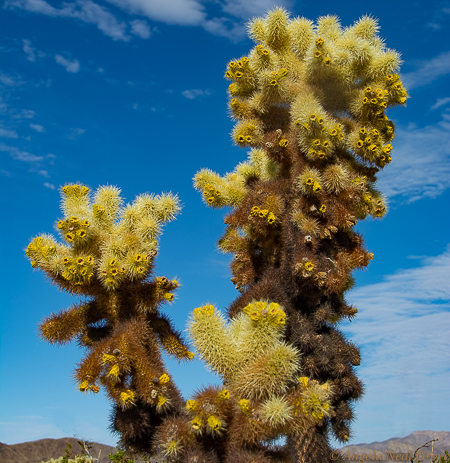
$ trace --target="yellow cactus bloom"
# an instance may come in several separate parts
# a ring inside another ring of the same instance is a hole
[[[66,234],[65,237],[68,242],[73,242],[73,241],[75,237],[76,236],[72,233],[70,232]]]
[[[250,214],[253,216],[258,216],[260,209],[258,206],[253,206],[255,207],[252,207]]]
[[[271,212],[270,212],[267,217],[267,220],[269,224],[273,224],[276,220],[276,216]]]
[[[114,365],[111,369],[108,374],[117,378],[120,374],[120,369],[118,365]]]
[[[278,303],[272,302],[269,307],[269,312],[268,310],[269,315],[274,315],[278,313],[281,309],[281,307]]]
[[[309,262],[305,262],[304,267],[304,269],[308,272],[309,272],[313,271],[314,267],[314,264],[312,262],[308,261]]]
[[[89,386],[89,381],[85,380],[84,381],[83,380],[79,386],[79,390],[82,392],[86,392],[88,390]]]
[[[206,306],[195,308],[193,312],[194,318],[202,315],[211,316],[214,314],[214,306],[212,305],[206,305]]]
[[[251,402],[247,399],[241,399],[238,404],[242,412],[246,414],[249,414],[251,410],[250,403]]]
[[[300,376],[299,381],[305,388],[308,387],[309,379],[308,377],[301,377]]]
[[[71,187],[71,185],[67,185],[63,187],[62,188],[63,193],[67,195],[68,196],[69,196],[72,190]]]
[[[170,378],[169,375],[165,374],[163,374],[159,379],[159,383],[163,385],[164,384],[166,384],[170,382]]]
[[[165,293],[163,296],[165,300],[171,302],[169,301],[173,301],[174,297],[175,296],[171,293]]]
[[[200,404],[196,401],[191,399],[186,402],[186,409],[189,411],[194,411],[198,409],[199,405]]]
[[[58,229],[62,230],[66,228],[66,222],[62,220],[58,221],[57,225]]]
[[[319,209],[319,212],[324,213],[326,212],[327,208],[327,206],[323,204],[322,204]]]
[[[110,363],[116,361],[116,357],[113,355],[108,354],[104,354],[102,357],[102,362],[106,364],[106,363]]]
[[[196,416],[191,422],[191,427],[194,431],[198,431],[202,426],[203,422],[200,416]]]
[[[218,394],[217,399],[220,401],[226,400],[230,398],[230,393],[227,389],[223,390]]]
[[[210,416],[209,416],[207,421],[208,423],[209,428],[214,431],[218,431],[222,426],[222,423],[216,416],[212,415]]]
[[[162,396],[158,396],[157,401],[157,406],[159,407],[163,407],[168,401],[168,399],[166,397]]]
[[[134,400],[135,396],[134,392],[130,390],[127,390],[122,392],[121,391],[120,398],[125,404],[132,404]]]
[[[285,139],[281,139],[279,142],[279,146],[284,148],[288,147],[289,143],[289,140]]]

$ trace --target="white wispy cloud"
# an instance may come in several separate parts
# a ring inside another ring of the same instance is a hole
[[[34,54],[35,48],[31,47],[31,42],[28,40],[24,39],[23,42],[23,50],[27,55],[27,60],[30,61],[34,62],[36,59],[35,52]]]
[[[6,152],[14,159],[19,161],[30,162],[36,162],[44,160],[42,156],[37,156],[25,151],[20,150],[19,148],[7,145],[3,143],[0,143],[0,151]]]
[[[107,1],[129,14],[143,16],[152,20],[172,25],[191,26],[198,26],[215,35],[227,37],[233,40],[237,40],[245,37],[245,22],[255,15],[263,15],[274,6],[272,0],[222,0],[215,3],[215,12],[206,8],[205,2],[198,0],[108,0]],[[61,8],[55,8],[44,0],[6,0],[4,6],[11,9],[18,8],[36,13],[54,17],[69,17],[78,19],[84,22],[96,25],[102,32],[116,40],[129,41],[130,37],[127,33],[127,24],[119,19],[108,9],[89,0],[77,0],[71,3],[67,2],[63,3]],[[146,39],[151,36],[151,28],[142,19],[137,19],[130,22],[131,34]],[[292,7],[293,0],[281,0],[277,2],[278,6]]]
[[[136,14],[145,16],[155,21],[163,22],[168,24],[183,25],[200,25],[206,18],[206,14],[205,9],[201,2],[196,0],[167,0],[163,1],[157,0],[106,0],[131,14]]]
[[[131,33],[141,38],[146,39],[150,37],[151,35],[151,31],[149,26],[147,22],[143,20],[141,20],[135,19],[137,20],[130,21],[131,31]]]
[[[69,60],[58,54],[56,54],[55,57],[55,61],[65,67],[68,72],[75,73],[79,72],[80,68],[80,64],[78,60],[76,58],[72,61]]]
[[[63,3],[61,8],[56,8],[43,0],[7,0],[4,5],[5,8],[17,8],[36,13],[54,17],[66,17],[75,18],[89,24],[93,24],[106,35],[116,40],[122,40],[126,41],[130,39],[126,34],[126,24],[117,20],[115,16],[106,8],[95,3],[90,0],[78,0],[72,3]]]
[[[43,186],[52,190],[54,190],[56,188],[54,184],[48,182],[44,182],[43,185]]]
[[[2,84],[10,87],[22,85],[24,83],[20,78],[20,76],[16,76],[16,78],[15,78],[8,74],[4,73],[0,73],[0,83]]]
[[[33,119],[36,114],[35,111],[26,109],[23,109],[18,112],[16,112],[11,116],[15,119]]]
[[[414,127],[399,127],[393,144],[392,161],[379,175],[379,184],[382,191],[390,198],[398,197],[410,202],[426,197],[431,198],[437,197],[450,186],[450,114],[444,114],[442,121],[434,126],[427,126],[422,128]]]
[[[81,128],[70,128],[69,140],[70,139],[75,140],[78,136],[82,135],[85,133],[85,129]]]
[[[39,124],[35,124],[31,123],[30,125],[29,123],[29,127],[36,131],[41,133],[44,132],[45,132],[45,128],[41,125]]]
[[[439,78],[450,73],[450,51],[446,51],[437,56],[425,61],[420,61],[416,63],[417,69],[402,75],[403,82],[408,89],[412,89],[427,85]]]
[[[446,97],[442,98],[438,98],[435,104],[431,106],[430,110],[434,110],[440,107],[445,105],[450,102],[450,97]]]
[[[190,99],[194,99],[198,97],[204,96],[208,96],[210,95],[210,91],[208,90],[194,89],[190,89],[182,92],[182,95],[186,98]]]
[[[14,130],[0,128],[0,137],[9,138],[18,138],[18,135],[16,131]]]
[[[267,12],[273,8],[275,4],[272,0],[249,0],[245,1],[241,0],[226,0],[222,5],[223,11],[235,17],[238,17],[247,20],[255,16],[265,16]],[[291,8],[294,2],[290,0],[285,0],[283,1],[277,1],[275,5],[282,7]]]
[[[419,266],[410,269],[400,270],[393,274],[386,276],[382,282],[364,286],[349,293],[347,300],[359,308],[358,316],[355,321],[345,326],[344,330],[362,349],[362,362],[358,376],[362,377],[367,386],[366,398],[360,406],[366,415],[370,409],[370,420],[378,426],[386,428],[388,422],[398,425],[402,420],[409,423],[413,429],[419,429],[421,415],[428,410],[436,410],[440,401],[442,406],[448,394],[447,386],[450,382],[450,339],[448,335],[450,328],[450,286],[448,278],[450,274],[450,244],[441,255],[424,258]],[[445,416],[444,408],[440,407],[441,413]]]
[[[37,173],[37,174],[46,178],[50,178],[51,177],[48,172],[47,170],[39,170]]]

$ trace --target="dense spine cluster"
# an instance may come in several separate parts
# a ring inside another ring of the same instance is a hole
[[[262,300],[280,304],[287,315],[284,339],[301,353],[300,362],[304,375],[319,384],[329,384],[332,410],[307,433],[291,427],[284,433],[288,438],[288,449],[294,461],[329,461],[327,438],[331,430],[335,438],[345,442],[351,434],[352,402],[362,395],[362,385],[353,370],[361,362],[358,348],[350,343],[336,327],[338,322],[355,316],[358,310],[345,302],[344,293],[353,285],[352,270],[366,267],[374,257],[363,245],[362,237],[353,229],[357,222],[369,216],[382,217],[386,212],[386,200],[375,185],[377,172],[391,162],[394,125],[385,114],[386,109],[406,103],[407,94],[396,71],[400,63],[399,54],[386,48],[378,35],[377,23],[372,17],[363,17],[352,26],[343,29],[335,16],[321,17],[315,24],[304,18],[291,19],[283,9],[274,9],[264,18],[256,18],[249,25],[250,36],[257,43],[248,55],[229,62],[225,75],[229,79],[230,113],[236,121],[232,136],[236,145],[250,149],[248,160],[223,177],[205,168],[195,176],[195,187],[203,194],[206,204],[212,207],[232,207],[225,219],[227,230],[219,242],[219,249],[232,255],[232,281],[242,295],[227,308],[232,325],[239,320],[249,303]],[[288,387],[283,400],[290,396]]]

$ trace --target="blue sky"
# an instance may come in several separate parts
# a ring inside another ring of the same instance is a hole
[[[157,263],[157,274],[181,280],[176,300],[167,310],[179,329],[184,329],[189,312],[208,301],[224,308],[237,296],[228,271],[229,257],[216,252],[215,242],[224,229],[223,212],[206,208],[192,186],[192,176],[205,166],[223,175],[246,157],[246,152],[231,145],[232,122],[227,115],[227,83],[223,76],[227,62],[246,53],[252,45],[245,35],[245,24],[252,16],[262,15],[275,4],[267,0],[143,0],[77,1],[5,0],[0,9],[1,44],[0,49],[0,165],[2,221],[2,292],[1,329],[0,441],[10,444],[50,437],[76,436],[113,445],[117,440],[107,432],[109,405],[104,396],[86,396],[76,390],[71,374],[82,353],[73,345],[58,347],[45,344],[37,337],[37,325],[43,317],[75,302],[47,283],[43,275],[32,270],[23,253],[30,239],[40,233],[51,233],[60,214],[58,187],[68,182],[81,182],[94,188],[107,183],[121,187],[127,202],[143,192],[177,192],[184,206],[179,218],[165,227]],[[357,286],[346,298],[360,309],[358,318],[342,328],[362,349],[362,364],[357,371],[366,384],[366,394],[356,408],[353,443],[369,442],[404,436],[416,430],[449,430],[450,338],[450,243],[448,214],[450,198],[450,1],[374,2],[278,2],[294,15],[313,19],[326,14],[340,15],[343,25],[349,25],[366,13],[378,18],[387,46],[398,50],[403,56],[402,78],[411,96],[406,107],[389,112],[398,127],[391,163],[380,176],[380,186],[389,199],[390,211],[386,219],[357,224],[375,258],[367,270],[356,274]],[[197,361],[187,365],[168,364],[186,399],[200,385],[219,381]]]

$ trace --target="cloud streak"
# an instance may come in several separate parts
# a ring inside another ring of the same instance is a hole
[[[128,41],[129,39],[125,32],[127,27],[125,23],[118,21],[114,15],[106,8],[95,3],[90,0],[78,0],[72,3],[63,3],[63,7],[59,9],[52,6],[44,0],[7,0],[4,5],[5,8],[13,9],[18,8],[35,13],[53,17],[59,17],[74,18],[86,23],[95,25],[101,32],[115,40],[121,40]]]
[[[21,150],[17,147],[9,146],[3,143],[0,143],[0,151],[6,152],[14,159],[19,161],[30,162],[34,163],[43,160],[43,156],[37,156]]]
[[[434,198],[450,187],[450,114],[444,114],[442,121],[434,126],[428,126],[421,128],[398,128],[392,156],[393,160],[379,176],[379,185],[382,191],[390,198],[404,198],[408,203],[424,198]]]
[[[272,0],[221,0],[214,5],[217,11],[212,14],[212,10],[205,8],[204,2],[197,0],[126,0],[106,0],[111,4],[129,14],[143,16],[149,19],[171,25],[192,26],[198,26],[215,35],[227,37],[233,40],[242,39],[245,35],[245,22],[254,16],[263,15],[274,6]],[[114,40],[129,41],[131,37],[127,34],[127,26],[126,22],[118,20],[110,10],[90,0],[77,0],[71,3],[63,3],[61,8],[55,8],[44,0],[6,0],[4,7],[11,9],[16,8],[39,14],[55,17],[74,18],[90,24],[96,25],[99,30]],[[151,35],[151,30],[147,23],[139,18],[130,21],[131,34],[147,40]],[[280,0],[277,5],[289,7],[293,5],[293,0]],[[28,43],[23,48],[27,47],[28,59],[33,60],[33,50]]]
[[[450,51],[446,51],[435,57],[427,61],[418,62],[417,68],[416,70],[402,75],[402,79],[407,88],[411,90],[419,87],[427,85],[439,78],[450,73]]]
[[[208,90],[194,89],[190,89],[182,92],[182,94],[185,98],[190,99],[194,99],[199,97],[208,96],[210,95],[210,91]]]
[[[72,73],[78,73],[80,69],[80,64],[78,60],[76,59],[72,61],[69,60],[58,54],[56,54],[55,57],[55,61],[59,64],[60,64],[64,67],[65,67],[66,71]]]
[[[424,258],[421,266],[397,272],[384,278],[381,283],[364,286],[351,292],[346,298],[360,309],[356,322],[347,324],[344,330],[362,349],[362,365],[359,369],[359,375],[367,385],[367,396],[361,406],[364,416],[370,415],[370,426],[378,427],[390,436],[406,425],[410,431],[439,424],[439,418],[426,410],[436,410],[448,393],[446,386],[450,381],[450,339],[448,335],[450,328],[450,286],[447,279],[450,274],[450,244],[442,255]],[[440,406],[440,413],[445,417],[445,407]],[[389,430],[388,423],[392,425],[396,431]]]

